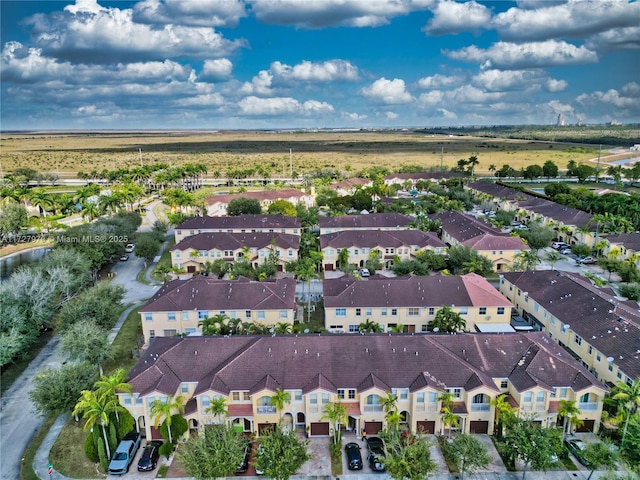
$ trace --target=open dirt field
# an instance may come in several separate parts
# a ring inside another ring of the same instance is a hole
[[[210,176],[224,176],[229,169],[246,169],[260,165],[269,170],[273,179],[289,173],[291,148],[294,173],[300,174],[321,168],[330,167],[354,173],[373,165],[385,166],[394,171],[407,165],[440,166],[441,158],[444,168],[455,166],[458,160],[476,154],[480,162],[476,169],[476,174],[489,173],[489,166],[494,165],[498,169],[505,164],[517,168],[552,160],[563,170],[570,159],[580,163],[598,156],[598,146],[589,145],[526,140],[500,139],[427,134],[408,131],[354,132],[188,132],[147,131],[143,132],[115,132],[3,133],[0,139],[0,162],[4,173],[23,167],[29,167],[41,172],[58,171],[61,177],[73,177],[80,171],[109,170],[140,165],[140,148],[144,164],[162,162],[177,165],[185,163],[202,163],[206,165]]]

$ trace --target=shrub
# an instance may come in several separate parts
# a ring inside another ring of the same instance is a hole
[[[163,456],[168,460],[175,449],[175,445],[169,442],[164,442],[159,449],[159,454]]]
[[[86,456],[91,462],[96,463],[100,461],[98,450],[95,437],[93,432],[90,432],[87,436],[84,443],[84,451]]]
[[[637,284],[620,285],[619,290],[620,295],[630,300],[639,301],[640,299],[640,284],[635,283]]]
[[[97,440],[98,453],[99,457],[100,464],[104,472],[107,472],[108,468],[108,460],[105,448],[104,440],[100,437],[98,437]]]

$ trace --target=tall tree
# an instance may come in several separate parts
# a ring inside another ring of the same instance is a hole
[[[307,451],[308,443],[310,442],[298,439],[294,431],[286,432],[286,434],[279,425],[274,430],[268,431],[261,436],[260,445],[260,454],[255,458],[254,463],[256,469],[264,472],[265,477],[277,480],[287,480],[298,471],[304,462],[311,458]]]
[[[222,396],[217,397],[213,398],[210,404],[206,409],[205,412],[211,414],[218,418],[218,422],[224,414],[225,417],[228,413],[228,411],[226,402],[226,398]]]
[[[613,395],[613,399],[619,402],[619,407],[624,413],[625,419],[621,444],[624,448],[630,418],[638,412],[640,405],[640,378],[636,378],[630,385],[620,381],[616,386],[617,392]]]
[[[460,314],[452,310],[452,308],[448,306],[442,306],[435,315],[434,319],[429,324],[432,331],[445,332],[450,333],[466,331],[466,322]]]
[[[558,415],[563,417],[562,440],[564,441],[565,436],[571,429],[571,423],[581,412],[577,406],[575,401],[567,400],[560,400],[558,408]]]
[[[347,410],[338,398],[339,401],[326,404],[324,414],[322,418],[328,420],[333,426],[334,430],[333,443],[337,444],[341,442],[341,430],[340,425],[346,425],[348,421]]]
[[[588,468],[590,472],[587,480],[590,480],[595,470],[605,467],[612,469],[616,466],[616,462],[618,458],[618,454],[616,448],[607,440],[603,440],[601,441],[593,442],[586,445],[582,453],[584,458],[588,464]]]
[[[127,410],[119,404],[115,397],[104,397],[99,395],[94,391],[84,390],[80,399],[74,408],[73,415],[77,415],[81,413],[86,422],[84,426],[84,431],[91,430],[97,423],[101,428],[108,458],[111,458],[111,454],[107,434],[107,429],[111,420],[111,415],[117,412],[126,412]]]
[[[90,320],[82,320],[69,327],[64,333],[61,338],[61,352],[71,360],[85,361],[89,363],[97,366],[101,376],[103,373],[102,363],[109,356],[110,342],[108,338],[108,333]]]
[[[236,216],[244,214],[260,214],[262,210],[260,203],[258,200],[245,197],[240,197],[234,199],[230,201],[227,207],[227,215],[232,216]]]
[[[184,399],[182,395],[179,394],[174,397],[172,396],[167,397],[166,401],[154,400],[151,405],[150,413],[154,419],[154,427],[158,427],[161,419],[163,419],[168,431],[169,443],[173,443],[171,428],[173,411],[176,411],[180,413],[184,413]]]
[[[491,456],[488,454],[487,447],[475,436],[463,434],[458,434],[451,442],[446,444],[445,450],[449,452],[461,475],[462,480],[465,473],[473,473],[479,469],[483,469],[487,467],[491,461]]]
[[[276,407],[277,412],[279,412],[280,420],[282,417],[282,411],[285,405],[291,403],[291,397],[290,393],[280,389],[281,388],[277,387],[276,392],[272,397],[271,395],[270,404]]]
[[[126,382],[127,375],[124,369],[119,368],[110,376],[101,375],[100,379],[94,383],[94,387],[96,394],[107,398],[112,397],[116,398],[116,392],[132,393],[132,386]],[[115,411],[116,417],[119,422],[119,412]]]
[[[430,445],[424,437],[419,437],[411,433],[404,435],[389,435],[385,432],[382,433],[386,441],[387,453],[385,460],[385,464],[388,474],[393,478],[397,480],[421,480],[436,469],[436,464],[431,458],[430,449]]]

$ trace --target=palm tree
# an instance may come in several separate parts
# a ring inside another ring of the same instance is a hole
[[[358,333],[380,333],[384,331],[381,325],[368,319],[366,321],[359,324],[358,329]]]
[[[283,409],[285,404],[289,404],[291,400],[291,396],[289,392],[284,391],[279,388],[276,388],[276,393],[271,397],[270,402],[271,405],[276,407],[277,412],[281,412]]]
[[[450,436],[452,428],[458,425],[459,421],[459,417],[452,412],[452,408],[453,398],[455,398],[454,394],[450,392],[442,391],[438,398],[441,403],[441,410],[443,430],[447,426],[449,426],[449,436]]]
[[[575,423],[575,420],[581,412],[576,405],[576,401],[564,400],[559,400],[558,415],[563,416],[563,421],[562,440],[564,440],[566,432],[570,431],[572,422]],[[567,423],[567,419],[570,421]]]
[[[168,433],[168,439],[171,444],[172,442],[171,428],[172,418],[172,411],[176,410],[180,413],[184,412],[184,397],[180,394],[174,397],[172,396],[167,397],[166,403],[159,400],[154,400],[151,405],[150,413],[154,418],[154,427],[158,427],[162,418],[164,418],[164,423],[166,424]]]
[[[626,411],[626,415],[621,442],[621,445],[624,446],[629,420],[638,410],[640,406],[640,378],[638,378],[633,381],[631,385],[619,381],[616,387],[618,391],[613,397],[614,400],[622,401],[618,408]]]
[[[491,400],[490,405],[494,407],[495,411],[497,435],[498,439],[502,439],[503,431],[503,426],[505,422],[507,422],[513,418],[515,418],[515,410],[509,403],[507,399],[508,396],[506,394],[502,394]]]
[[[126,412],[127,410],[119,404],[117,398],[113,397],[104,397],[97,394],[93,391],[85,390],[81,392],[81,396],[72,413],[74,415],[82,414],[82,418],[86,420],[84,427],[84,431],[91,430],[95,424],[99,425],[102,431],[107,455],[107,458],[111,458],[111,454],[106,430],[109,425],[111,414],[119,412]]]
[[[211,414],[215,416],[220,420],[223,415],[226,416],[228,412],[226,403],[227,399],[221,396],[218,396],[211,401],[210,406],[205,409],[205,412]]]
[[[389,413],[397,410],[397,403],[398,397],[391,392],[387,392],[385,397],[381,401],[382,406],[385,413]]]
[[[559,260],[559,252],[555,250],[552,250],[546,254],[545,259],[551,264],[552,270],[556,269],[554,267],[555,263]]]
[[[310,319],[311,293],[311,280],[314,278],[318,278],[318,274],[316,271],[316,267],[314,263],[309,260],[305,260],[307,261],[300,262],[296,271],[296,274],[299,279],[307,282],[308,286],[308,294],[307,317],[307,321],[311,320]]]
[[[116,392],[125,392],[131,394],[132,392],[132,388],[130,384],[126,383],[127,374],[125,373],[124,369],[120,368],[111,376],[106,376],[102,375],[102,369],[100,365],[101,375],[100,380],[96,381],[94,384],[95,391],[97,395],[108,398],[112,397],[117,398],[115,396]],[[116,417],[119,422],[119,416],[116,410]]]
[[[327,419],[330,423],[334,425],[334,429],[335,433],[333,439],[333,443],[339,443],[341,440],[341,430],[339,427],[340,424],[346,425],[348,422],[347,411],[345,406],[341,402],[339,398],[338,401],[325,405],[325,413],[321,419]]]
[[[275,326],[273,331],[277,334],[288,334],[292,333],[292,329],[293,327],[291,324],[283,322],[278,322]]]
[[[476,154],[472,154],[466,162],[466,165],[470,166],[469,167],[469,172],[471,177],[475,176],[474,175],[474,172],[475,166],[479,164],[480,163]]]

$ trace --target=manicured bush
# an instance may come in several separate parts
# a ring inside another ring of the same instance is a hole
[[[163,456],[168,460],[175,449],[175,445],[167,441],[163,443],[159,449],[159,454]]]
[[[89,432],[85,440],[84,445],[84,451],[86,456],[91,462],[96,463],[100,461],[98,450],[95,437],[93,432]]]

